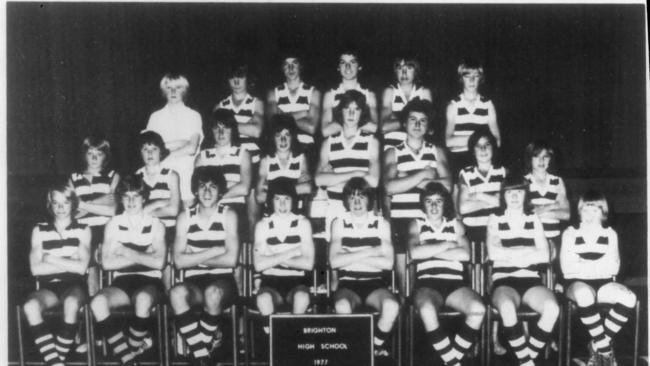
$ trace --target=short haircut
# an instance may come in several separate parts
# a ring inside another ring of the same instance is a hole
[[[111,150],[111,146],[108,140],[98,135],[93,134],[85,138],[82,143],[82,151],[84,160],[85,162],[85,155],[91,148],[96,149],[102,152],[105,156],[102,167],[104,169],[109,166],[112,157]]]
[[[196,196],[198,192],[198,188],[201,183],[206,183],[210,182],[216,185],[218,189],[218,196],[220,200],[223,195],[227,190],[227,183],[221,168],[216,166],[202,166],[194,169],[191,179],[191,190]]]
[[[602,214],[603,218],[603,226],[606,226],[609,216],[609,208],[608,203],[604,194],[598,191],[590,189],[584,193],[579,197],[578,204],[578,214],[581,215],[581,209],[586,205],[590,205],[595,206],[601,209]]]
[[[140,151],[146,145],[153,145],[157,146],[160,150],[160,161],[164,160],[170,153],[169,149],[165,145],[164,141],[160,135],[154,131],[150,130],[147,130],[140,133],[138,141],[138,147]]]
[[[275,195],[283,195],[291,197],[292,201],[292,205],[291,210],[293,213],[297,213],[298,200],[298,196],[295,188],[296,180],[285,177],[279,177],[275,179],[268,182],[268,186],[266,204],[266,209],[269,214],[272,214],[274,211],[273,202]]]
[[[485,79],[484,68],[482,64],[476,60],[471,58],[464,58],[459,64],[457,70],[458,80],[462,89],[463,85],[463,76],[473,71],[477,71],[479,75],[479,87],[484,83]]]
[[[529,182],[524,176],[517,174],[508,174],[504,179],[501,185],[499,203],[500,201],[500,211],[503,213],[507,207],[504,196],[506,191],[511,190],[524,190],[525,194],[524,205],[523,204],[525,214],[531,214],[533,209],[530,197]]]
[[[53,216],[53,194],[56,192],[62,193],[71,203],[71,210],[70,215],[73,220],[76,215],[80,200],[75,191],[68,183],[64,181],[60,181],[50,186],[47,192],[46,202],[46,206],[49,213]]]
[[[239,61],[241,62],[235,62],[231,64],[227,71],[226,77],[227,81],[233,78],[246,78],[246,87],[247,91],[251,92],[255,88],[256,80],[249,67],[246,63]]]
[[[181,95],[181,99],[184,100],[189,90],[189,81],[184,75],[176,73],[166,73],[162,78],[160,82],[160,89],[164,97],[165,95],[165,89],[168,84],[172,82],[176,82],[177,83],[184,88],[184,89]]]
[[[275,135],[286,129],[291,135],[291,143],[290,148],[292,155],[297,156],[302,150],[301,146],[298,140],[298,133],[299,133],[297,125],[292,114],[279,113],[272,116],[270,121],[269,132],[266,136],[266,149],[268,157],[277,154],[277,147],[275,143]]]
[[[394,59],[393,66],[394,71],[403,64],[407,66],[413,67],[414,71],[414,84],[419,85],[421,82],[421,66],[419,61],[415,57],[409,56],[402,57],[398,57]]]
[[[149,190],[146,185],[144,181],[142,176],[138,174],[131,174],[126,176],[121,179],[116,190],[116,194],[119,198],[120,202],[127,192],[136,192],[143,197],[145,201],[149,199]]]
[[[488,140],[491,145],[493,150],[492,163],[494,166],[498,166],[499,161],[500,163],[498,152],[498,145],[495,136],[491,133],[487,127],[477,129],[469,138],[468,141],[468,150],[474,160],[475,165],[476,163],[476,158],[474,150],[480,139],[484,137]]]
[[[333,120],[338,123],[344,125],[343,110],[345,108],[353,102],[361,109],[361,114],[360,119],[358,125],[360,127],[364,125],[370,121],[370,111],[366,99],[365,95],[361,92],[357,90],[349,90],[342,94],[338,105],[333,112]]]
[[[358,50],[348,47],[349,48],[342,49],[338,54],[337,59],[337,63],[339,63],[343,55],[350,55],[354,57],[360,67],[362,63],[361,57]]]
[[[291,51],[290,52],[286,52],[281,55],[280,64],[282,68],[287,59],[295,59],[300,66],[301,70],[304,68],[302,57],[298,56],[299,55],[295,52]]]
[[[538,156],[544,149],[548,153],[551,158],[551,164],[555,153],[553,148],[543,140],[537,140],[530,143],[526,146],[525,153],[525,168],[527,172],[532,172],[532,158]],[[550,163],[549,166],[550,169]]]
[[[425,114],[428,120],[427,131],[431,128],[433,124],[434,106],[430,101],[426,100],[418,99],[414,99],[406,104],[400,113],[401,126],[405,128],[410,112],[419,112]]]
[[[435,195],[439,195],[443,200],[443,217],[448,220],[452,219],[456,216],[453,201],[450,193],[445,187],[445,186],[438,182],[429,182],[420,193],[420,201],[421,209],[425,212],[425,202],[426,198]]]
[[[238,127],[238,123],[235,117],[234,111],[227,109],[219,108],[212,112],[208,117],[208,127],[211,131],[219,125],[223,125],[227,128],[231,129],[231,146],[240,146],[240,141]],[[206,136],[204,146],[209,148],[214,147],[215,142],[213,134],[211,133]]]
[[[367,197],[368,203],[367,210],[371,211],[374,205],[375,195],[375,189],[371,187],[365,179],[361,177],[353,177],[344,185],[342,193],[343,197],[343,205],[348,212],[350,209],[348,201],[348,198],[353,195],[358,193],[359,194]]]

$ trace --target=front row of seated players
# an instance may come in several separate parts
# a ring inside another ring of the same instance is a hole
[[[137,355],[152,345],[147,326],[152,307],[160,301],[164,293],[161,270],[165,262],[164,225],[144,210],[148,192],[140,177],[128,176],[119,184],[117,193],[124,212],[108,221],[101,253],[101,264],[104,270],[114,272],[112,284],[99,292],[90,302],[100,333],[123,364],[133,364]],[[199,364],[207,362],[209,351],[218,343],[219,323],[217,316],[238,296],[232,275],[239,254],[236,215],[219,201],[225,186],[224,178],[216,168],[206,167],[195,171],[192,187],[200,204],[180,214],[174,256],[177,268],[186,270],[186,282],[173,287],[169,294],[179,330]],[[454,217],[448,191],[439,183],[429,183],[419,197],[424,216],[411,223],[409,249],[416,266],[415,303],[432,346],[447,364],[458,364],[470,350],[486,309],[477,294],[467,287],[460,262],[468,260],[468,248],[463,227]],[[549,338],[560,309],[553,294],[543,286],[535,264],[549,263],[550,253],[539,218],[529,210],[528,182],[522,178],[508,177],[502,187],[501,209],[488,218],[488,257],[493,263],[491,295],[493,305],[499,312],[520,364],[531,364]],[[41,282],[41,289],[31,294],[23,307],[39,350],[48,365],[62,365],[73,343],[78,310],[87,300],[82,277],[88,267],[90,234],[87,226],[74,220],[78,199],[71,187],[61,186],[48,191],[48,205],[52,220],[36,226],[32,234],[31,271]],[[590,365],[602,364],[615,365],[611,341],[627,320],[637,300],[630,290],[611,279],[619,270],[617,234],[605,224],[609,209],[603,195],[589,191],[579,200],[580,225],[565,230],[560,258],[566,281],[566,296],[577,304],[580,318],[592,336]],[[378,355],[385,354],[385,343],[399,313],[399,302],[388,288],[385,273],[393,268],[393,250],[388,222],[370,211],[374,194],[362,177],[350,179],[343,189],[343,201],[348,212],[333,221],[330,265],[339,272],[339,283],[333,296],[336,313],[350,313],[364,303],[379,312],[375,343]],[[258,305],[263,314],[270,314],[285,302],[292,304],[295,313],[304,312],[310,302],[304,272],[313,267],[313,248],[308,220],[294,214],[295,191],[282,181],[274,181],[269,184],[268,206],[273,208],[273,214],[258,224],[259,240],[256,244],[255,267],[262,272],[262,288],[258,293]],[[440,327],[436,314],[442,303],[466,314],[466,321],[452,341]],[[43,322],[42,311],[63,303],[64,324],[55,337]],[[542,315],[526,337],[516,315],[516,310],[523,302]],[[118,307],[133,305],[134,317],[126,330],[111,312]],[[614,304],[607,316],[602,320],[595,306],[596,302]],[[203,304],[203,310],[197,318],[190,307]],[[290,275],[285,279],[270,279],[274,275]]]

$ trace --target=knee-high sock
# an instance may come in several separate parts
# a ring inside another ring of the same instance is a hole
[[[525,363],[530,361],[530,358],[527,346],[526,338],[524,334],[523,328],[521,323],[517,322],[514,326],[509,327],[504,325],[503,329],[506,334],[508,341],[516,356],[520,363],[521,364]]]
[[[610,338],[614,338],[615,335],[619,332],[622,327],[628,320],[630,316],[634,309],[626,306],[620,303],[616,303],[610,310],[605,318],[604,323],[605,332]]]
[[[471,327],[466,323],[463,323],[459,331],[454,338],[454,348],[458,353],[460,355],[460,359],[467,355],[479,333],[479,330]]]
[[[446,365],[452,363],[455,359],[455,354],[453,346],[451,340],[441,326],[431,331],[427,332],[427,338],[429,342],[432,346],[437,352]]]
[[[201,331],[198,318],[194,316],[191,310],[186,311],[186,312],[179,314],[175,317],[177,329],[187,343],[190,351],[195,359],[205,358],[209,356],[209,353],[206,344],[203,340],[203,335]]]
[[[602,318],[594,303],[592,305],[585,307],[578,307],[577,313],[581,321],[587,328],[597,352],[604,353],[611,351],[611,338],[606,334]]]
[[[209,346],[212,342],[217,331],[219,329],[220,317],[219,315],[212,315],[204,311],[200,314],[200,319],[199,323],[203,341]]]
[[[74,343],[74,339],[77,328],[77,324],[69,324],[64,322],[59,332],[56,337],[56,347],[60,357],[63,360],[65,360],[68,354]]]
[[[44,323],[30,326],[31,331],[34,338],[34,342],[39,351],[39,352],[47,366],[63,366],[63,363],[57,351],[55,339],[53,335]]]
[[[144,340],[148,335],[147,325],[150,318],[142,318],[135,316],[132,319],[128,329],[128,342],[131,347],[136,348],[140,348],[143,346]]]
[[[544,348],[546,344],[550,339],[551,333],[544,330],[540,328],[538,324],[536,324],[531,327],[528,341],[530,357],[534,360],[539,355],[540,351]]]
[[[133,360],[135,356],[131,351],[127,342],[127,339],[122,329],[121,325],[113,315],[97,323],[100,331],[104,336],[113,354],[120,359],[122,364],[126,364]]]

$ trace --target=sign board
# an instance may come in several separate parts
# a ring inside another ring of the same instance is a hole
[[[271,315],[270,320],[270,366],[347,366],[374,365],[373,348],[373,323],[371,314],[352,314],[350,315]]]

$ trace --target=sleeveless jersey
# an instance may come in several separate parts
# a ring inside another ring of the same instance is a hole
[[[611,278],[612,273],[602,273],[610,269],[605,270],[604,267],[610,267],[612,263],[602,263],[609,260],[603,257],[611,250],[610,243],[615,241],[617,234],[611,227],[599,229],[597,233],[591,232],[587,232],[582,228],[569,227],[567,231],[571,230],[574,231],[574,241],[569,243],[567,250],[576,254],[582,259],[582,263],[579,264],[580,268],[571,268],[573,274],[565,273],[565,278],[570,279],[594,279]],[[616,257],[608,257],[611,259],[620,261],[619,254],[615,252]]]
[[[304,156],[305,155],[301,154],[296,156],[292,155],[289,159],[287,166],[282,167],[277,156],[273,155],[268,157],[267,174],[267,181],[271,181],[277,178],[282,177],[293,179],[297,181],[301,175],[301,164]]]
[[[113,170],[93,175],[90,181],[81,173],[72,173],[70,177],[74,190],[79,199],[84,202],[93,200],[110,193],[111,185],[115,172]],[[87,213],[86,215],[78,219],[78,222],[91,226],[103,226],[111,218],[108,216],[104,216],[91,213]]]
[[[190,253],[199,253],[213,247],[225,247],[225,241],[226,235],[223,224],[224,220],[224,211],[228,208],[220,205],[217,210],[210,218],[207,225],[199,218],[198,205],[188,210],[189,226],[186,234],[187,242],[187,248]],[[185,272],[186,277],[205,274],[214,274],[233,273],[233,268],[217,268],[211,267],[201,264],[198,269],[187,269]]]
[[[299,222],[304,216],[293,214],[288,218],[282,219],[290,221],[288,229],[286,226],[279,227],[278,223],[279,219],[274,213],[269,217],[263,219],[263,224],[267,225],[267,236],[261,249],[262,251],[273,255],[287,252],[299,248],[301,244],[301,240],[299,228]],[[264,270],[262,273],[265,276],[290,277],[301,276],[305,276],[305,271],[291,268],[281,265]]]
[[[38,226],[37,238],[41,240],[43,253],[62,258],[78,258],[78,251],[80,243],[80,239],[87,225],[77,222],[73,220],[61,233],[57,231],[53,223],[39,223]],[[59,282],[58,274],[43,276],[48,281]],[[61,274],[69,272],[61,271]]]
[[[235,117],[238,123],[248,123],[253,116],[257,99],[247,94],[242,103],[238,106],[235,105],[231,95],[226,98],[219,103],[216,109],[226,109],[231,110],[235,113]],[[240,146],[251,153],[251,160],[254,164],[259,162],[261,152],[258,143],[258,139],[254,137],[245,135],[240,133],[239,137],[240,139]]]
[[[355,227],[351,219],[351,213],[347,212],[340,217],[343,225],[342,236],[342,249],[347,252],[354,252],[374,247],[379,247],[381,244],[380,230],[379,225],[382,218],[371,213],[368,214],[367,222],[360,228]],[[360,281],[378,279],[384,279],[384,271],[364,264],[361,260],[359,262],[339,269],[339,280],[353,280]]]
[[[399,84],[391,85],[393,92],[393,97],[391,103],[391,109],[393,113],[397,113],[401,112],[408,102],[415,100],[424,100],[423,96],[424,88],[422,87],[415,86],[408,98],[406,96]],[[396,146],[406,140],[407,133],[399,129],[398,131],[392,131],[384,134],[384,149],[392,146]]]
[[[395,148],[396,165],[399,177],[406,173],[404,176],[420,171],[427,167],[435,168],[437,165],[436,146],[428,142],[423,142],[423,145],[418,155],[414,154],[410,147],[408,147],[404,141]],[[414,187],[405,192],[394,194],[391,199],[391,219],[400,218],[414,218],[425,217],[421,208],[420,201],[420,193],[421,189]]]
[[[466,139],[465,142],[476,131],[481,128],[488,128],[489,112],[488,108],[490,100],[484,97],[479,95],[477,99],[471,104],[462,97],[462,95],[460,95],[451,101],[455,115],[455,125],[453,135],[456,137],[462,137]],[[461,146],[450,148],[451,152],[463,152],[468,151],[467,142]]]
[[[346,142],[342,132],[340,132],[329,137],[329,163],[335,173],[343,173],[357,170],[368,171],[370,166],[370,144],[373,138],[372,134],[359,130],[350,144]],[[343,198],[342,191],[344,184],[327,187],[328,195],[330,199],[342,201]]]
[[[489,169],[487,176],[481,174],[476,166],[469,166],[460,171],[459,180],[464,180],[468,187],[470,193],[478,193],[499,194],[502,182],[505,178],[506,172],[504,167],[495,168],[494,166]],[[494,208],[483,209],[463,215],[463,223],[469,227],[485,227],[487,224],[488,216],[498,210],[498,206]]]
[[[145,169],[144,167],[138,170],[136,174],[142,177],[145,187],[148,192],[148,201],[159,199],[171,199],[171,193],[170,188],[171,184],[170,181],[172,176],[170,168],[162,168],[152,182],[148,180],[145,175]],[[172,227],[176,225],[176,218],[172,216],[167,217],[161,217],[159,218],[165,227]]]
[[[128,216],[123,214],[114,217],[118,225],[117,240],[119,244],[139,252],[146,252],[151,246],[153,242],[153,223],[155,219],[151,216],[145,214],[141,227],[133,228],[129,228],[129,223]],[[162,278],[162,274],[161,270],[151,268],[141,265],[135,265],[122,269],[115,272],[114,278],[127,275],[141,275],[156,278]]]
[[[541,185],[539,184],[533,179],[532,174],[529,174],[524,177],[530,182],[529,186],[531,202],[534,206],[541,206],[555,203],[557,198],[561,178],[547,173],[545,182]],[[560,221],[556,219],[541,218],[546,238],[558,238],[560,235]]]
[[[534,220],[535,214],[527,215],[522,229],[512,229],[504,216],[497,216],[498,220],[498,235],[501,241],[502,246],[506,248],[519,247],[535,247],[535,241]],[[509,266],[505,267],[494,267],[491,280],[495,281],[499,279],[511,277],[522,278],[539,278],[538,272],[534,269],[535,265],[527,267],[523,267],[518,266],[516,261]]]
[[[220,167],[229,187],[233,186],[241,181],[240,171],[241,161],[241,148],[234,146],[229,146],[226,156],[220,156],[217,152],[217,148],[212,148],[201,150],[196,166],[215,166]],[[219,203],[245,203],[245,197],[243,196],[230,198],[222,199]]]
[[[285,83],[275,88],[275,99],[279,110],[283,113],[292,113],[305,111],[309,113],[312,95],[314,87],[301,82],[297,90],[296,94],[292,96],[286,83]],[[314,140],[313,136],[299,129],[299,132],[297,137],[299,142],[306,145],[313,144]]]
[[[464,280],[463,264],[459,261],[455,261],[431,258],[419,262],[416,266],[416,275],[417,279],[423,279],[430,278],[456,280]],[[417,219],[419,238],[419,245],[427,245],[450,241],[454,243],[457,239],[455,229],[455,219],[449,220],[444,219],[442,227],[437,230],[425,219]]]

